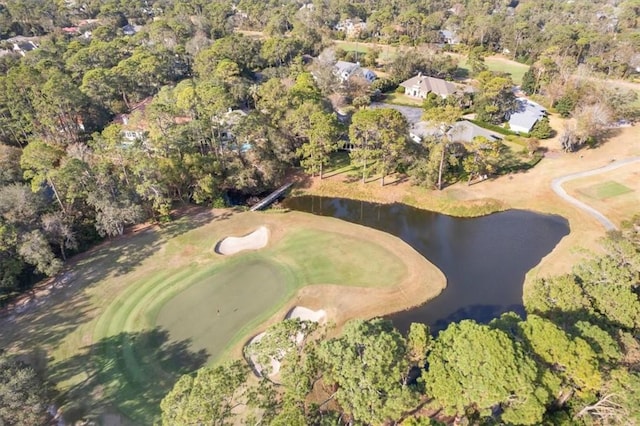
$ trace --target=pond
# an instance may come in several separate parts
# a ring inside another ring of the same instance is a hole
[[[473,319],[479,322],[487,322],[505,312],[512,311],[523,314],[522,296],[525,274],[553,249],[563,237],[569,234],[568,220],[560,216],[540,214],[522,210],[511,210],[476,218],[458,218],[428,211],[401,204],[380,204],[335,198],[305,196],[285,199],[283,203],[286,208],[345,220],[387,232],[402,239],[438,267],[447,277],[447,286],[440,295],[423,305],[394,314],[389,317],[398,329],[406,331],[412,321],[429,324],[434,332],[443,329],[450,323],[466,319]]]

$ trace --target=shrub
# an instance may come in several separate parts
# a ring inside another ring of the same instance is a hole
[[[381,92],[388,92],[394,90],[398,87],[397,83],[390,79],[384,78],[374,80],[370,86],[372,91],[378,90]]]
[[[550,125],[547,116],[536,122],[530,133],[532,137],[540,139],[547,139],[553,135],[553,130]]]
[[[574,97],[569,95],[566,95],[561,98],[555,102],[553,106],[556,110],[563,118],[567,118],[573,111],[576,105],[576,101]]]

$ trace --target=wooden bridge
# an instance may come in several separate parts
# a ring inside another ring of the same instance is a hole
[[[251,207],[250,211],[255,211],[260,210],[266,207],[272,203],[276,200],[293,185],[293,181],[282,186],[269,195],[259,202],[252,207]]]

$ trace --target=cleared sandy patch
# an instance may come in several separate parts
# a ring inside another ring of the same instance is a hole
[[[227,237],[220,241],[216,246],[215,250],[218,254],[225,255],[232,255],[247,250],[255,250],[260,249],[266,246],[269,240],[269,230],[264,226],[262,226],[251,233],[242,237]]]
[[[326,321],[327,315],[326,311],[322,309],[314,311],[314,310],[304,307],[300,306],[296,306],[288,313],[285,319],[298,319],[302,321],[310,321],[319,323],[323,323]]]
[[[314,310],[301,306],[296,306],[288,312],[284,319],[298,319],[301,321],[306,321],[315,322],[321,324],[326,322],[327,316],[326,311],[322,309],[314,311]],[[249,354],[248,357],[252,365],[254,371],[258,376],[262,376],[262,372],[264,371],[264,367],[259,363],[255,354],[248,350]],[[270,360],[271,370],[268,377],[276,376],[279,372],[281,364],[279,360],[273,357]],[[246,346],[248,348],[253,344],[260,342],[266,334],[266,332],[262,332],[251,339]],[[295,341],[298,346],[301,345],[305,337],[303,333],[298,333],[295,337]],[[282,356],[286,355],[283,349],[280,354]]]
[[[254,371],[258,376],[262,376],[262,371],[264,370],[264,366],[259,363],[255,354],[252,353],[249,355],[249,359],[252,365]],[[271,371],[270,376],[276,375],[279,372],[281,363],[275,358],[271,358],[270,361],[271,367]],[[249,347],[253,344],[256,344],[262,340],[267,333],[263,332],[254,337],[247,343],[247,347]]]

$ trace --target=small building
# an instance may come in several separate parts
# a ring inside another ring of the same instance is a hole
[[[513,111],[509,113],[508,122],[510,130],[520,133],[529,133],[538,121],[547,115],[547,110],[539,104],[524,98],[518,98],[516,101],[516,107]]]
[[[13,45],[13,52],[18,53],[24,57],[27,53],[32,51],[38,48],[38,45],[36,44],[37,38],[35,37],[16,36],[5,40]]]
[[[144,116],[146,108],[152,101],[154,97],[148,97],[131,107],[130,112],[116,115],[111,123],[120,125],[122,128],[122,136],[126,144],[129,144],[137,140],[144,140],[147,132],[146,124],[144,120]]]
[[[353,19],[346,19],[342,21],[335,25],[334,29],[341,32],[345,32],[346,36],[351,37],[356,37],[361,33],[366,30],[366,22],[361,21],[358,17]]]
[[[409,79],[404,82],[400,83],[400,86],[404,87],[406,95],[414,98],[425,99],[428,94],[432,92],[444,98],[456,92],[457,88],[454,84],[441,79],[428,76],[423,76],[420,72],[418,75]]]
[[[479,126],[467,120],[463,120],[455,123],[454,125],[447,133],[451,142],[455,142],[464,144],[470,142],[477,137],[483,137],[491,141],[501,140],[502,136],[497,133]],[[414,142],[419,143],[426,138],[435,136],[438,137],[442,135],[440,129],[425,121],[421,121],[412,125],[410,129],[410,137]]]
[[[342,61],[338,61],[334,66],[334,74],[343,82],[354,76],[359,76],[365,79],[368,83],[372,83],[376,78],[376,74],[372,71],[366,68],[362,68],[358,61],[357,63]]]
[[[139,25],[135,25],[127,24],[121,28],[124,35],[128,36],[132,36],[139,32],[142,28],[143,27]]]
[[[233,109],[229,108],[227,112],[222,117],[218,118],[218,122],[220,126],[221,131],[220,132],[221,139],[226,142],[235,141],[235,136],[233,133],[233,128],[238,125],[244,120],[248,113],[240,109]]]
[[[64,27],[61,29],[63,33],[70,35],[76,35],[80,34],[80,31],[78,27],[73,26],[71,27]]]
[[[445,29],[439,31],[440,39],[441,37],[442,42],[446,44],[453,45],[459,44],[459,40],[455,32]]]

